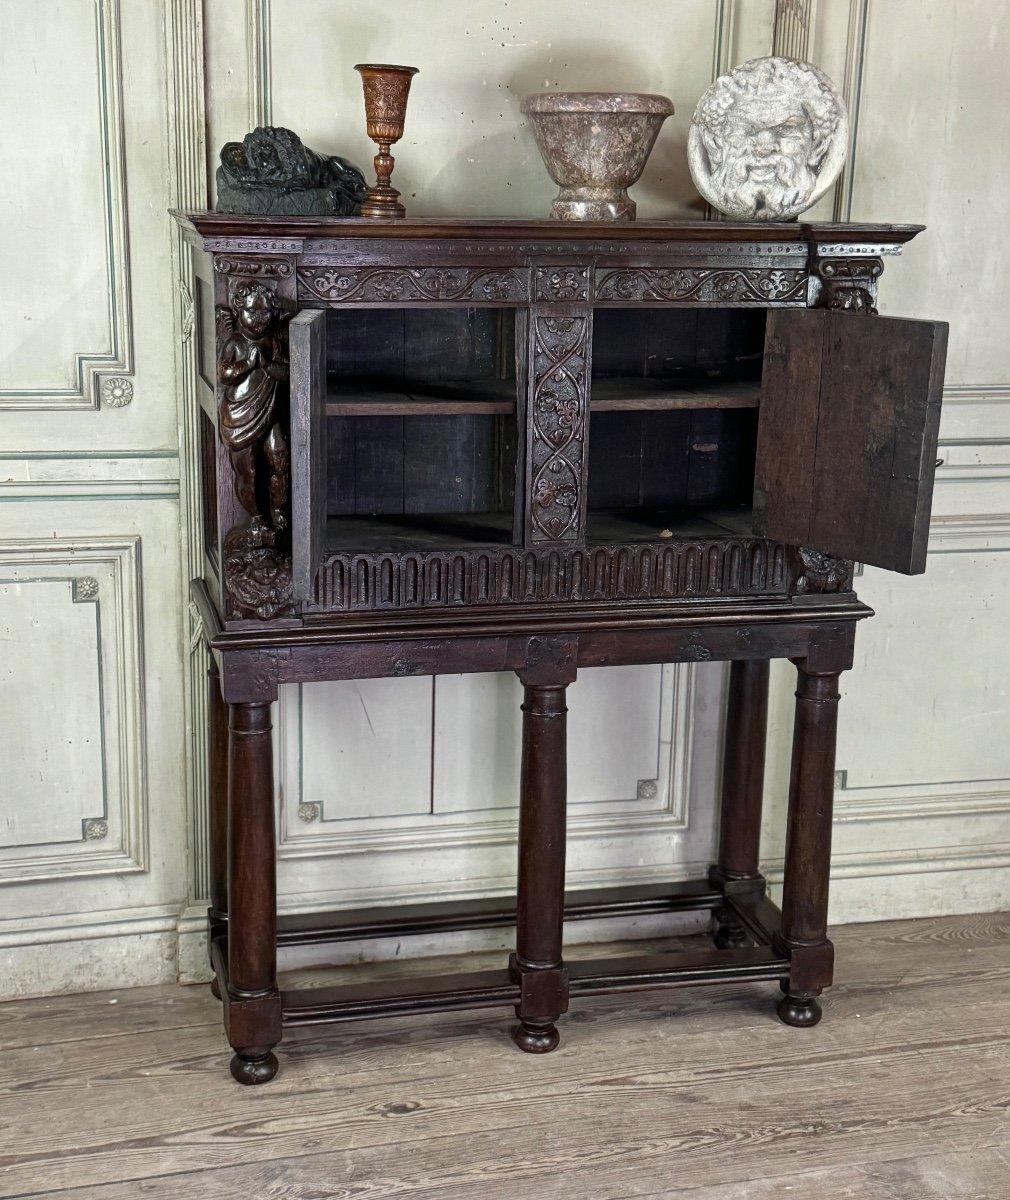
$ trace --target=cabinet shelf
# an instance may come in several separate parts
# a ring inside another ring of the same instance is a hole
[[[755,382],[718,380],[690,382],[645,378],[618,377],[593,379],[591,386],[591,411],[662,411],[712,409],[751,409],[760,406],[760,384]]]
[[[516,387],[514,381],[481,380],[431,384],[405,385],[401,388],[379,385],[371,386],[335,384],[331,379],[325,409],[328,416],[462,416],[514,414],[516,410]]]
[[[331,517],[327,520],[324,545],[327,552],[363,553],[427,551],[481,545],[512,544],[512,512],[469,512],[465,513],[423,513],[376,515],[354,515]]]
[[[485,381],[408,385],[402,388],[383,386],[336,386],[331,382],[326,405],[327,416],[366,417],[511,415],[516,412],[516,384],[512,381]],[[760,387],[759,383],[731,381],[672,382],[660,379],[623,377],[593,380],[591,390],[591,411],[666,411],[708,409],[752,409],[759,407]]]
[[[465,513],[421,513],[330,517],[327,522],[324,546],[327,552],[362,553],[452,550],[468,546],[513,545],[512,514],[504,512],[469,512]],[[745,506],[702,510],[649,508],[590,512],[587,518],[587,538],[589,545],[627,544],[709,540],[739,536],[751,536],[751,509]]]

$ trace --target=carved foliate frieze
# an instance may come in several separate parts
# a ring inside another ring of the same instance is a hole
[[[379,268],[308,265],[298,268],[299,298],[309,300],[320,300],[335,304],[343,302],[405,304],[438,301],[472,301],[476,303],[515,303],[529,301],[529,271],[523,268],[452,267]]]
[[[533,316],[533,365],[530,396],[531,413],[528,450],[527,538],[532,543],[578,540],[582,535],[587,462],[588,388],[592,314],[552,315],[549,310],[539,310]]]
[[[761,539],[727,538],[709,541],[644,543],[631,546],[567,547],[525,551],[517,547],[422,552],[328,555],[316,579],[316,595],[303,609],[308,612],[362,612],[407,609],[494,607],[552,602],[612,602],[618,600],[666,600],[705,597],[784,596],[789,585],[787,551],[783,545]]]
[[[247,518],[227,533],[224,544],[224,575],[227,589],[239,613],[267,619],[289,611],[292,605],[290,556],[288,552],[290,516],[290,462],[287,439],[288,417],[287,317],[271,284],[245,279],[234,282],[230,292],[230,305],[215,310],[218,341],[219,435],[230,456],[236,495]]]
[[[788,303],[805,304],[809,277],[804,269],[778,268],[699,267],[695,268],[626,268],[609,270],[597,269],[594,293],[595,300],[624,301],[681,301],[719,304],[734,303]]]
[[[883,270],[883,261],[879,258],[831,258],[827,257],[817,260],[816,271],[821,283],[818,305],[833,310],[854,311],[876,316],[877,283]]]
[[[805,547],[799,547],[795,553],[798,560],[795,564],[796,578],[794,589],[795,594],[831,594],[851,590],[854,567],[853,560],[835,558],[822,552]]]
[[[534,299],[540,301],[558,301],[567,302],[584,301],[588,299],[589,283],[589,271],[587,267],[542,266],[535,268]]]

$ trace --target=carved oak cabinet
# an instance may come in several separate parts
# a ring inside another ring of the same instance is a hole
[[[211,652],[211,954],[238,1081],[257,1084],[274,1076],[282,1027],[471,1006],[515,1006],[519,1047],[551,1051],[572,995],[760,979],[780,983],[779,1017],[792,1026],[814,1025],[833,964],[826,928],[838,677],[851,665],[855,623],[871,613],[852,592],[853,560],[909,574],[924,570],[947,326],[875,315],[881,264],[919,231],[915,226],[696,223],[574,224],[527,221],[402,220],[393,222],[177,214],[197,258],[205,564],[192,589]],[[524,686],[517,899],[276,917],[270,709],[281,683],[488,670],[517,672]],[[718,856],[705,880],[565,893],[566,690],[581,666],[728,659],[730,674]],[[336,988],[284,989],[277,983],[277,946],[516,923],[515,951],[499,971]],[[768,899],[758,860],[769,659],[791,658],[798,674],[782,910]],[[701,952],[578,962],[563,958],[562,921],[609,914],[711,910],[714,946]]]

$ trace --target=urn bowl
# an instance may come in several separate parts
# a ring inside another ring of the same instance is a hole
[[[561,189],[552,204],[551,217],[562,220],[634,220],[636,206],[626,190],[640,178],[663,121],[675,111],[672,102],[664,96],[653,94],[585,92],[544,92],[525,96],[521,108],[530,121],[541,154],[549,173]]]

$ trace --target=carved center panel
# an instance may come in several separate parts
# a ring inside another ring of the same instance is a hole
[[[591,315],[554,316],[540,311],[534,319],[533,380],[531,401],[529,491],[529,533],[531,542],[574,541],[581,533],[585,488],[589,358]]]

